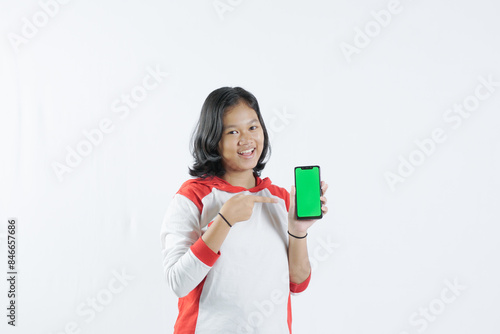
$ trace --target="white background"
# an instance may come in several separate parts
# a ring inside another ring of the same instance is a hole
[[[206,95],[220,86],[242,86],[257,96],[265,120],[272,131],[272,156],[262,175],[288,190],[293,182],[293,166],[304,164],[321,164],[323,179],[329,183],[329,214],[310,229],[309,247],[314,268],[309,290],[293,299],[293,333],[455,333],[497,333],[500,329],[499,211],[500,123],[500,26],[498,2],[491,0],[467,1],[402,0],[390,17],[379,14],[391,6],[390,1],[152,1],[73,1],[53,7],[50,17],[40,5],[51,1],[1,1],[0,134],[1,163],[0,234],[1,333],[172,333],[177,311],[177,299],[167,287],[161,263],[159,230],[166,208],[181,184],[189,178],[189,140]],[[18,218],[18,268],[17,328],[7,326],[7,218]],[[83,132],[95,129],[107,118],[114,128],[91,148],[91,152],[59,179],[53,165],[66,163],[69,148],[75,150],[87,140]],[[169,74],[125,117],[114,110],[112,104],[141,85],[150,68]],[[453,104],[474,103],[476,89],[486,96],[460,124],[444,120]],[[420,164],[391,188],[385,174],[397,172],[402,158]],[[428,156],[414,142],[429,140],[435,128],[441,128],[446,141],[428,146]],[[39,27],[28,38],[22,35],[35,20]],[[103,302],[91,318],[91,299]],[[480,77],[497,83],[488,90],[481,85]],[[122,285],[113,277],[123,271],[127,277]],[[358,52],[349,55],[341,50],[348,44]],[[446,282],[461,285],[453,295]],[[223,13],[214,4],[230,6]],[[13,34],[25,40],[13,44]],[[371,36],[361,37],[366,28]]]

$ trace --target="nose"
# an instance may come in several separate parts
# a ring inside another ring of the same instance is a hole
[[[246,132],[242,132],[240,137],[239,142],[238,144],[244,146],[242,145],[247,145],[252,143],[253,139],[251,134],[250,133],[245,131]]]

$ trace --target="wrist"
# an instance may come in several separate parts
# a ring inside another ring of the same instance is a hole
[[[288,230],[288,233],[290,237],[297,239],[305,239],[307,237],[308,233],[306,232],[297,232]]]
[[[223,223],[227,225],[230,229],[234,224],[234,223],[229,222],[225,216],[220,212],[218,214],[219,218],[221,218]]]
[[[288,232],[292,234],[300,237],[306,235],[308,231],[307,230],[309,229],[304,227],[306,226],[302,226],[298,224],[288,224]]]

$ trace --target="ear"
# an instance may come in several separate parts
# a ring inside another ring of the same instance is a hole
[[[217,148],[217,152],[220,157],[222,158],[222,140],[223,139],[219,140]]]

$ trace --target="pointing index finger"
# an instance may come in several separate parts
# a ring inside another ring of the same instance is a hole
[[[278,201],[278,199],[273,197],[267,197],[255,195],[252,195],[252,198],[254,202],[271,203],[277,203]]]

